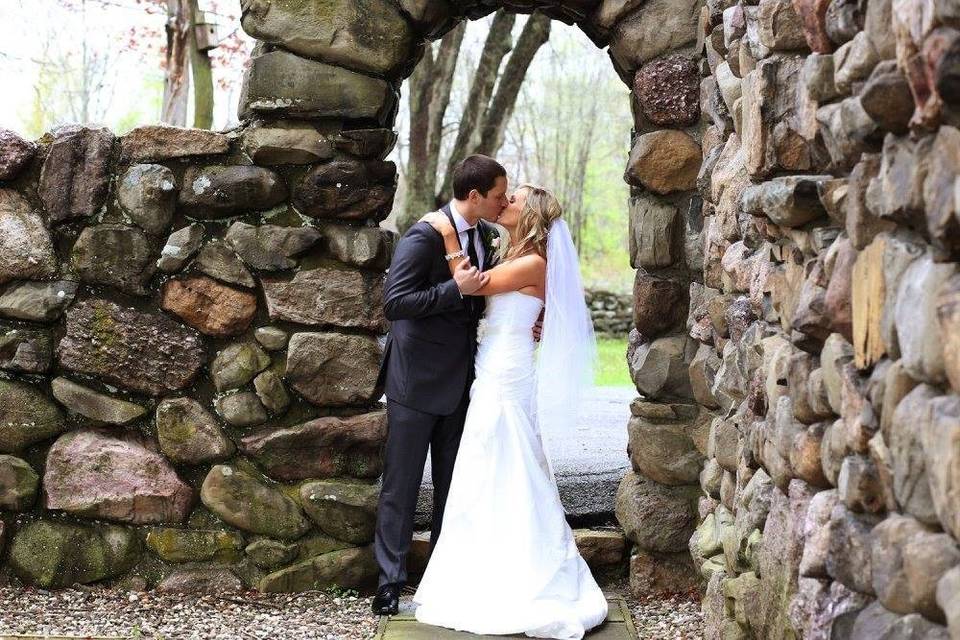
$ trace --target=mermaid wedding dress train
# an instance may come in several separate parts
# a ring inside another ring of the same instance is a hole
[[[608,613],[606,600],[577,549],[547,460],[536,418],[534,344],[531,330],[544,305],[540,299],[516,291],[489,296],[476,359],[476,377],[446,504],[441,533],[414,599],[418,622],[481,634],[524,634],[534,637],[569,640],[582,638],[586,631],[600,624]]]

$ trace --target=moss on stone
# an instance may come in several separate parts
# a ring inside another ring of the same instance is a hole
[[[30,523],[16,533],[10,547],[9,562],[14,571],[25,583],[46,588],[57,588],[69,586],[75,583],[86,584],[123,574],[135,564],[140,554],[139,540],[132,530],[112,525],[82,525],[41,520]]]
[[[267,575],[260,581],[259,590],[265,592],[293,592],[337,586],[345,588],[364,588],[369,586],[376,580],[377,566],[371,547],[355,547],[323,554],[298,563]]]
[[[62,412],[46,394],[34,386],[16,381],[0,380],[0,453],[15,453],[33,444],[50,438],[62,432],[65,428],[65,420]]]
[[[241,559],[244,540],[240,534],[222,530],[204,530],[165,528],[158,528],[150,531],[146,537],[146,545],[162,559],[169,562],[198,562],[202,561],[233,562]]]

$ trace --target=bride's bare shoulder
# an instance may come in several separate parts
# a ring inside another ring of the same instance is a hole
[[[543,269],[546,265],[546,259],[537,253],[531,252],[512,259],[511,262],[526,268],[538,268]]]

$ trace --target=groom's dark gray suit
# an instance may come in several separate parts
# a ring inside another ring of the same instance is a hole
[[[397,245],[385,283],[384,312],[391,324],[379,376],[387,395],[388,435],[384,455],[384,470],[378,506],[374,551],[380,569],[379,585],[407,582],[406,559],[412,538],[414,513],[429,446],[434,490],[430,549],[439,536],[450,481],[462,431],[474,372],[477,324],[485,308],[483,297],[462,296],[449,270],[442,238],[428,223],[420,222],[411,227]],[[491,265],[494,250],[484,241],[484,270]],[[492,231],[482,220],[476,225],[483,241]],[[448,205],[441,209],[457,228]]]

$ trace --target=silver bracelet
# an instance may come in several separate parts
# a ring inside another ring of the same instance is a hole
[[[445,254],[445,260],[449,261],[459,257],[463,257],[465,254],[462,248],[456,252]]]

